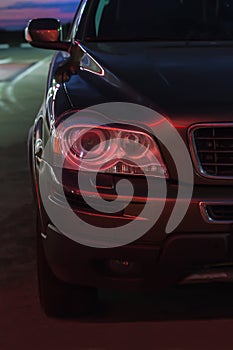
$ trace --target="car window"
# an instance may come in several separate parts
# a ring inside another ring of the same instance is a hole
[[[92,2],[92,6],[87,24],[86,37],[87,40],[116,40],[121,39],[125,40],[129,39],[142,40],[152,39],[159,40],[233,40],[233,0],[145,0],[141,1],[133,0],[97,0]]]

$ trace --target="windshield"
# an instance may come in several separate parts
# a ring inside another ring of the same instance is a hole
[[[218,41],[233,40],[233,0],[133,0],[92,0],[92,7],[89,13],[89,19],[87,25],[86,40],[147,40],[170,41],[189,41],[193,40],[214,41]]]

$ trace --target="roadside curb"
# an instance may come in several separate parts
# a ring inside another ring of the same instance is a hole
[[[11,48],[15,48],[13,47],[17,48],[28,49],[33,47],[28,43],[24,42],[26,43],[21,43],[17,45],[19,46],[12,46],[9,44],[8,43],[0,44],[0,50],[5,50]]]
[[[8,44],[0,44],[0,49],[9,49],[10,47],[10,45]]]

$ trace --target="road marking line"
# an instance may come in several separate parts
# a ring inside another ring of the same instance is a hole
[[[33,65],[26,69],[14,79],[13,78],[12,85],[13,85],[20,81],[21,80],[26,76],[30,74],[35,70],[37,69],[45,63],[49,58],[49,56],[47,57],[41,61],[36,63],[36,64]]]
[[[9,49],[10,47],[10,45],[8,44],[0,44],[0,49]]]
[[[4,83],[0,82],[0,107],[5,111],[9,113],[10,111],[10,109],[4,101],[3,96],[3,91],[5,91],[5,87],[6,83]]]
[[[27,49],[29,48],[30,49],[33,47],[28,43],[21,43],[20,46],[20,48]]]
[[[0,64],[6,64],[11,62],[12,60],[12,58],[6,58],[4,59],[0,59]]]
[[[47,57],[33,65],[26,69],[14,79],[12,80],[11,84],[7,87],[6,92],[7,99],[13,104],[16,104],[17,102],[17,98],[16,100],[14,92],[15,86],[16,84],[28,75],[29,75],[35,70],[39,68],[51,57],[49,56],[47,56]],[[20,109],[22,109],[22,108],[18,103],[17,107]]]

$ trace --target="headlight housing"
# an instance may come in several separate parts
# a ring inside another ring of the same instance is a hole
[[[63,156],[63,167],[74,170],[90,172],[98,172],[115,174],[134,175],[141,175],[152,176],[162,178],[168,178],[168,174],[158,146],[154,139],[147,132],[140,130],[133,130],[127,125],[119,126],[85,124],[64,126],[62,122],[57,128],[53,136],[53,151],[56,157]]]

